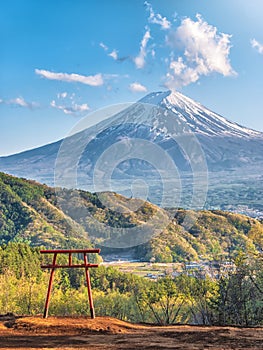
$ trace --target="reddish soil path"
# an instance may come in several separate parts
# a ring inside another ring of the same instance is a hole
[[[263,328],[210,327],[188,326],[171,326],[163,327],[132,324],[108,317],[98,317],[94,320],[87,318],[59,317],[49,317],[47,320],[40,317],[25,317],[16,319],[11,317],[0,317],[0,350],[5,349],[61,349],[65,350],[74,349],[113,350],[121,349],[126,350],[133,350],[137,349],[148,350],[162,349],[203,350],[263,350]]]

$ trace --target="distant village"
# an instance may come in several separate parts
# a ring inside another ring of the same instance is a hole
[[[208,277],[214,279],[218,279],[221,277],[226,275],[231,272],[234,272],[236,267],[235,264],[230,261],[216,262],[218,261],[205,261],[203,262],[192,262],[184,264],[180,264],[182,265],[176,269],[168,266],[171,264],[167,264],[167,269],[162,273],[158,274],[152,273],[148,273],[145,277],[152,279],[156,279],[164,277],[169,274],[172,277],[177,277],[180,275],[184,274],[188,276],[197,277],[203,279]]]
[[[246,205],[238,205],[236,206],[231,206],[227,208],[227,210],[234,213],[241,214],[254,218],[259,220],[263,220],[263,211],[258,209],[250,208]]]
[[[166,276],[170,276],[173,278],[177,277],[181,275],[185,275],[189,276],[196,277],[203,279],[207,278],[218,279],[231,273],[235,271],[236,267],[232,261],[226,260],[218,261],[214,260],[214,261],[202,260],[198,262],[194,261],[189,262],[185,263],[155,263],[154,258],[149,262],[145,262],[134,260],[119,259],[115,256],[116,260],[106,261],[104,259],[103,265],[108,266],[113,266],[119,269],[120,271],[128,273],[133,273],[152,280],[157,280]]]

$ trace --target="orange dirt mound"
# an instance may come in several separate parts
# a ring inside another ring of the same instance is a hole
[[[16,320],[13,328],[17,330],[21,330],[45,333],[49,333],[53,332],[58,333],[92,333],[96,332],[116,334],[117,333],[125,333],[133,331],[137,329],[142,329],[146,327],[136,325],[113,318],[109,317],[97,317],[94,319],[83,317],[48,317],[46,320],[41,317],[24,317]]]
[[[82,349],[105,350],[133,350],[137,349],[148,350],[168,349],[199,350],[209,349],[214,350],[263,350],[263,328],[212,327],[188,326],[169,326],[165,327],[157,326],[137,325],[122,321],[109,317],[98,317],[93,320],[86,317],[49,317],[47,320],[40,317],[23,317],[17,318],[13,316],[5,317],[0,317],[0,350],[5,349],[61,349],[65,350]]]

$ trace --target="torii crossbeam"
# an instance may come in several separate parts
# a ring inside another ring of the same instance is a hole
[[[41,250],[40,253],[43,254],[53,254],[52,264],[42,265],[41,264],[41,268],[45,269],[46,268],[51,270],[49,282],[46,299],[43,317],[47,319],[49,306],[51,292],[55,269],[60,268],[85,268],[85,273],[87,285],[90,311],[91,318],[95,319],[95,314],[92,296],[89,268],[94,268],[98,267],[98,264],[89,263],[88,258],[88,254],[100,253],[100,249],[66,249],[64,250]],[[83,254],[83,258],[84,264],[72,264],[72,254]],[[68,254],[68,264],[57,264],[57,254]]]

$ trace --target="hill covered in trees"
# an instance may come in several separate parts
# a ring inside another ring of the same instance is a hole
[[[259,221],[242,215],[219,211],[203,211],[197,212],[180,209],[175,211],[162,209],[152,204],[135,199],[128,199],[115,193],[105,194],[109,200],[118,197],[121,201],[124,210],[115,211],[104,205],[101,200],[101,195],[78,190],[64,190],[66,194],[66,200],[74,201],[74,220],[71,212],[63,209],[58,201],[56,189],[35,182],[0,173],[0,243],[5,244],[9,242],[26,242],[32,246],[44,246],[50,248],[86,247],[93,245],[102,245],[102,255],[109,252],[109,249],[104,248],[111,239],[111,227],[125,228],[132,227],[146,221],[154,215],[170,215],[169,224],[160,234],[156,235],[146,243],[129,250],[134,258],[145,260],[153,259],[158,262],[165,262],[223,258],[237,255],[240,251],[252,253],[261,252],[263,248],[263,224]],[[90,239],[98,228],[91,225],[89,219],[92,215],[98,223],[103,223],[107,227],[103,239]],[[184,224],[185,215],[193,224],[187,228]],[[89,213],[89,218],[83,215],[82,207]],[[137,209],[133,211],[126,209],[133,204]]]
[[[155,281],[129,273],[124,273],[113,267],[106,267],[102,265],[95,269],[90,269],[96,316],[110,316],[127,321],[159,324],[165,325],[178,323],[208,325],[228,325],[251,326],[263,324],[263,305],[262,301],[263,285],[263,260],[262,254],[251,256],[240,253],[233,262],[235,266],[235,270],[222,273],[219,278],[193,276],[182,273],[174,277],[167,275]],[[47,258],[39,253],[39,247],[32,247],[24,243],[10,243],[0,247],[0,315],[10,312],[20,315],[40,315],[43,311],[49,276],[49,271],[39,269],[41,264]],[[51,315],[70,316],[75,315],[89,315],[89,307],[83,269],[57,269],[54,276],[54,283],[49,311]],[[66,255],[61,257],[61,259],[67,259]]]
[[[40,247],[86,247],[98,243],[90,240],[88,225],[81,213],[79,200],[99,222],[106,223],[108,227],[128,227],[146,221],[155,213],[170,215],[171,219],[169,225],[158,235],[131,250],[135,257],[146,260],[165,261],[185,261],[193,259],[219,259],[230,258],[234,265],[233,269],[225,271],[218,270],[219,278],[212,278],[208,275],[189,275],[184,272],[174,277],[167,275],[155,281],[128,273],[123,273],[112,267],[101,266],[97,269],[91,269],[91,277],[96,313],[102,316],[112,316],[126,321],[165,324],[182,323],[232,325],[262,325],[262,293],[263,289],[262,268],[262,238],[263,226],[261,222],[244,216],[220,211],[205,211],[197,212],[180,209],[173,214],[172,210],[164,210],[147,203],[139,202],[135,199],[120,198],[123,206],[130,201],[138,206],[134,212],[122,211],[115,212],[102,204],[100,195],[87,192],[66,190],[68,198],[78,199],[75,203],[76,210],[75,221],[70,217],[68,212],[61,211],[55,189],[30,181],[0,173],[0,314],[11,312],[18,314],[36,315],[42,312],[49,275],[48,271],[41,271],[40,266],[47,258],[39,253]],[[83,271],[76,270],[70,271],[60,269],[56,274],[50,309],[50,315],[88,315],[87,295]],[[184,223],[186,215],[193,224],[187,228]],[[110,198],[114,198],[118,194],[110,194]]]

